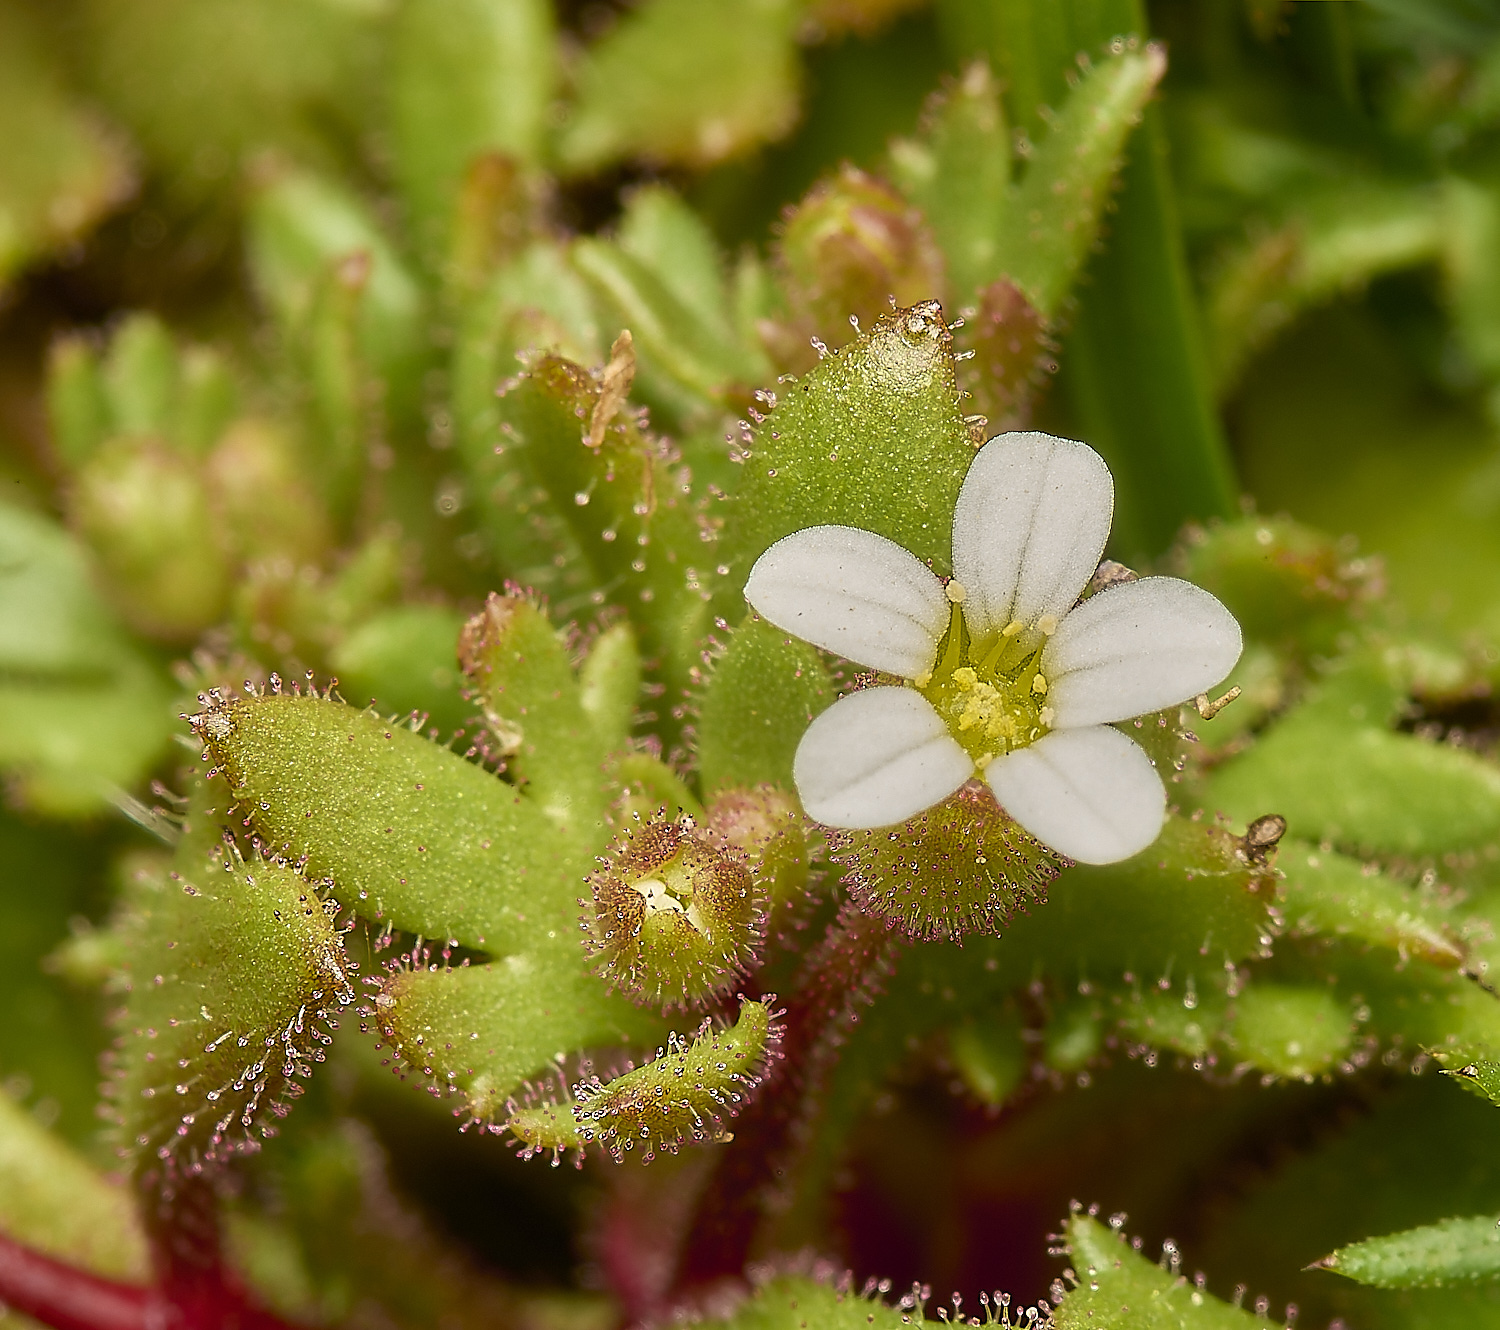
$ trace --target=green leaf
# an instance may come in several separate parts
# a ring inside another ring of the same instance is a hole
[[[195,727],[258,834],[277,854],[304,864],[310,880],[329,880],[338,899],[363,914],[427,937],[447,938],[499,954],[527,949],[548,932],[572,935],[577,880],[585,872],[589,848],[562,841],[541,809],[495,776],[415,733],[408,727],[318,696],[274,693],[214,705],[194,718]]]
[[[706,798],[723,788],[768,783],[792,789],[792,762],[798,744],[812,719],[832,704],[837,691],[817,650],[752,616],[732,632],[722,655],[717,657],[702,697],[697,726],[697,750],[701,788]]]
[[[149,1273],[146,1245],[131,1193],[117,1182],[110,1182],[77,1153],[43,1126],[9,1096],[0,1090],[0,1231],[46,1254],[70,1262],[101,1276],[142,1283]]]
[[[1413,955],[1434,966],[1453,968],[1463,965],[1467,952],[1450,919],[1408,887],[1356,860],[1299,840],[1282,841],[1276,863],[1282,874],[1278,907],[1292,936],[1308,935],[1347,938],[1394,951],[1403,958]]]
[[[700,1322],[705,1330],[806,1330],[896,1330],[903,1330],[922,1319],[912,1313],[920,1303],[915,1294],[903,1299],[899,1306],[891,1306],[869,1294],[857,1295],[845,1285],[796,1274],[774,1274],[766,1273],[752,1295],[727,1316]]]
[[[129,316],[112,338],[103,368],[103,379],[114,433],[167,436],[172,426],[178,383],[177,351],[169,331],[157,316],[137,313]]]
[[[1317,1267],[1342,1274],[1362,1284],[1391,1289],[1446,1287],[1455,1284],[1489,1282],[1500,1278],[1500,1216],[1477,1216],[1449,1219],[1430,1225],[1346,1245],[1316,1263]]]
[[[420,250],[433,260],[445,254],[450,237],[454,205],[465,170],[483,151],[501,152],[531,167],[539,161],[555,79],[554,35],[550,6],[538,0],[403,0],[393,25],[391,87],[392,144],[396,177],[406,204],[411,231]]]
[[[1217,770],[1209,786],[1209,805],[1245,822],[1270,811],[1285,815],[1293,835],[1360,851],[1418,856],[1481,848],[1500,839],[1500,767],[1472,753],[1380,728],[1385,689],[1365,681],[1369,667],[1356,665],[1328,678],[1307,700],[1263,733],[1252,747]]]
[[[477,709],[462,697],[462,678],[454,652],[464,621],[462,613],[434,605],[409,605],[381,611],[357,626],[330,654],[328,662],[339,678],[341,691],[349,698],[370,705],[382,714],[423,714],[444,739],[466,723]]]
[[[1119,1233],[1113,1233],[1087,1215],[1075,1214],[1066,1225],[1067,1252],[1079,1283],[1067,1293],[1053,1316],[1057,1330],[1192,1330],[1272,1330],[1273,1322],[1222,1302],[1190,1283],[1186,1278],[1152,1263],[1130,1247]]]
[[[742,1000],[735,1026],[718,1030],[708,1018],[691,1039],[673,1032],[653,1059],[611,1078],[592,1077],[578,1083],[567,1100],[513,1110],[505,1124],[523,1146],[523,1157],[549,1151],[555,1159],[563,1152],[597,1145],[619,1164],[639,1145],[639,1163],[651,1163],[661,1151],[675,1154],[679,1145],[725,1140],[729,1123],[753,1093],[779,1039],[779,1030],[767,1003]]]
[[[521,597],[491,595],[484,609],[466,623],[459,644],[459,658],[499,750],[507,755],[507,769],[559,828],[582,840],[596,837],[607,809],[603,768],[608,751],[583,704],[583,693],[564,644],[543,610]]]
[[[1225,1036],[1236,1057],[1274,1075],[1307,1081],[1333,1067],[1350,1049],[1354,1024],[1349,1008],[1325,987],[1294,987],[1287,985],[1253,983],[1233,1000],[1231,1018]]]
[[[98,679],[130,651],[94,589],[85,555],[74,539],[57,524],[38,514],[0,503],[0,676],[8,678],[45,676]]]
[[[586,1049],[654,1040],[664,1032],[660,1019],[607,992],[604,983],[587,971],[576,922],[571,921],[538,947],[489,964],[403,970],[388,979],[374,1001],[373,1022],[402,1063],[451,1093],[463,1092],[470,1117],[488,1122],[504,1116],[510,1095],[529,1077],[539,1077],[560,1059]]]
[[[416,389],[411,380],[425,354],[424,294],[365,203],[334,180],[306,171],[286,169],[262,185],[253,200],[249,215],[248,260],[256,290],[275,315],[293,346],[306,337],[321,288],[339,262],[363,254],[368,265],[358,317],[360,348],[377,373],[388,379],[387,389],[404,401]]]
[[[655,274],[682,307],[727,340],[731,337],[730,307],[723,263],[713,231],[674,191],[659,185],[644,185],[629,195],[618,229],[618,247]]]
[[[935,302],[883,316],[872,328],[781,391],[776,407],[756,431],[730,525],[743,579],[753,559],[777,538],[807,527],[833,523],[868,529],[896,541],[943,572],[949,567],[953,507],[975,449],[959,407],[950,333]]]
[[[1095,241],[1111,187],[1120,167],[1124,145],[1166,69],[1166,57],[1159,47],[1148,46],[1143,50],[1127,49],[1088,66],[1066,98],[1031,158],[1002,218],[993,276],[1007,275],[1016,282],[1045,319],[1055,318]]]
[[[82,237],[133,190],[134,181],[125,146],[71,99],[55,62],[22,7],[8,5],[0,13],[0,140],[9,145],[0,159],[0,290],[24,267]]]
[[[789,0],[649,0],[587,52],[578,75],[576,106],[561,135],[557,154],[570,171],[589,171],[618,158],[637,155],[659,162],[706,166],[778,137],[791,127],[797,113],[798,69],[792,35],[799,9]]]
[[[105,439],[111,424],[98,357],[88,338],[79,334],[55,338],[49,350],[46,388],[48,419],[53,447],[64,464],[74,468],[85,461]]]
[[[611,750],[623,747],[634,724],[636,704],[640,696],[642,664],[636,638],[628,623],[620,622],[607,627],[595,638],[579,670],[580,704],[590,719],[605,749]]]
[[[944,87],[929,106],[918,138],[894,141],[890,149],[892,177],[906,195],[924,211],[946,256],[949,278],[961,305],[968,302],[975,291],[1000,276],[999,253],[1002,220],[1011,204],[1011,141],[998,86],[986,62],[976,61],[953,83]]]
[[[665,381],[668,400],[680,416],[699,415],[720,397],[725,386],[751,378],[770,378],[770,369],[761,358],[736,345],[725,322],[709,322],[679,298],[660,272],[611,242],[585,238],[575,244],[572,257],[575,269],[590,283],[607,311],[607,321],[629,329],[639,346],[644,389],[650,390],[653,379]]]

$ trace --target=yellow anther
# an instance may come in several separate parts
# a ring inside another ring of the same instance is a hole
[[[1041,673],[1037,673],[1032,682],[1032,691],[1039,695],[1045,695],[1048,690],[1047,681]]]
[[[1040,709],[1039,718],[1042,725],[1050,729],[1055,717],[1055,712],[1053,708],[1049,706],[1045,706]]]
[[[1037,622],[1038,629],[1046,636],[1054,635],[1060,622],[1055,615],[1045,613]]]
[[[953,579],[946,585],[946,594],[949,601],[955,605],[962,604],[966,599],[966,589],[957,579]]]
[[[929,669],[916,677],[913,682],[919,690],[924,688],[930,683],[934,673]]]
[[[995,754],[991,752],[986,752],[977,759],[975,763],[977,769],[982,773],[989,764],[995,760]]]
[[[1024,625],[1020,620],[1013,620],[1002,630],[1002,636],[1006,638],[1011,638],[1017,633],[1021,631]]]
[[[953,680],[963,692],[971,690],[978,684],[977,672],[971,667],[960,667],[953,672]]]

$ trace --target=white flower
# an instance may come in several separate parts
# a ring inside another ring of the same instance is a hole
[[[1105,864],[1129,857],[1155,841],[1165,816],[1165,790],[1147,754],[1111,724],[1182,703],[1224,679],[1239,658],[1243,642],[1237,622],[1214,596],[1178,578],[1150,577],[1117,585],[1077,601],[1102,556],[1113,514],[1113,480],[1103,460],[1085,444],[1030,432],[1000,435],[978,451],[959,493],[953,527],[953,580],[946,585],[909,551],[874,533],[844,526],[811,527],[777,541],[756,562],[744,591],[752,607],[772,624],[865,667],[906,678],[909,686],[876,686],[846,695],[812,722],[795,753],[794,780],[808,815],[830,826],[865,829],[900,823],[947,797],[977,773],[1012,817],[1041,841],[1077,861]]]

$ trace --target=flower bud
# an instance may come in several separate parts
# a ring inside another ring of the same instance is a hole
[[[226,609],[230,587],[228,561],[197,465],[154,436],[116,438],[103,445],[79,471],[72,500],[74,522],[98,555],[118,609],[137,631],[166,642],[187,642],[218,621]]]
[[[777,251],[792,310],[792,322],[765,328],[769,351],[783,368],[800,372],[816,361],[808,338],[817,336],[837,348],[854,336],[849,320],[852,314],[867,326],[891,310],[891,296],[903,307],[932,297],[944,289],[943,256],[922,214],[888,184],[847,164],[835,176],[818,183],[788,216]]]
[[[970,394],[965,409],[985,416],[988,422],[987,437],[998,432],[1023,429],[1028,425],[1034,396],[1057,365],[1047,323],[1016,285],[1003,277],[978,291],[975,308],[963,310],[964,324],[955,337],[959,347],[974,354],[957,366],[960,385]]]
[[[1002,810],[982,782],[970,781],[954,794],[899,827],[830,832],[830,858],[846,870],[842,881],[856,905],[866,913],[885,918],[915,941],[956,940],[973,933],[999,934],[1017,910],[1045,902],[1045,888],[1069,862],[1032,837]]]
[[[804,819],[792,797],[773,785],[761,785],[751,789],[726,789],[716,795],[708,810],[708,830],[745,856],[753,876],[765,887],[772,907],[795,900],[806,888],[808,876],[808,850]]]
[[[765,891],[750,872],[745,855],[709,832],[698,829],[690,817],[671,818],[661,813],[623,833],[590,881],[593,902],[583,902],[586,947],[596,959],[596,973],[639,1004],[690,1007],[728,990],[757,960],[765,929]]]

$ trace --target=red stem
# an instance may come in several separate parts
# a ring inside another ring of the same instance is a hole
[[[0,1233],[0,1304],[59,1330],[146,1330],[157,1295],[154,1289],[103,1279],[35,1251]]]
[[[793,1129],[810,1097],[815,1096],[836,1059],[843,1036],[891,972],[899,940],[886,923],[846,904],[803,972],[808,976],[789,1000],[779,1062],[769,1072],[760,1094],[734,1123],[734,1135],[699,1202],[677,1278],[677,1294],[741,1277],[769,1195],[794,1146]]]
[[[57,1330],[294,1330],[287,1323],[252,1306],[224,1270],[220,1256],[215,1198],[207,1183],[194,1179],[180,1184],[170,1202],[157,1191],[147,1199],[144,1216],[160,1281],[148,1286],[105,1279],[0,1234],[0,1304]]]

